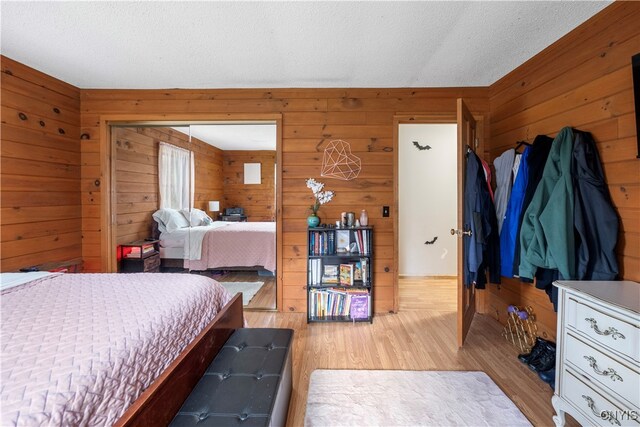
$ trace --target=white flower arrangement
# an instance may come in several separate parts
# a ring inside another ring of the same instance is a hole
[[[323,205],[331,201],[335,193],[332,190],[322,191],[324,187],[324,183],[317,182],[314,178],[310,178],[306,180],[306,186],[311,189],[314,195],[315,200],[313,204],[310,208],[314,215],[317,215],[317,212],[321,205]]]

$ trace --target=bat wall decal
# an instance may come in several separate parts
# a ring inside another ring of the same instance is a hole
[[[419,149],[418,150],[422,151],[425,150],[429,150],[433,147],[428,146],[430,145],[426,145],[424,146],[420,145],[418,141],[412,141],[415,147]]]

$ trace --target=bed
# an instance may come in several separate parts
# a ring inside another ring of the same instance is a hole
[[[180,274],[38,274],[42,276],[13,283],[8,276],[2,274],[1,325],[1,400],[0,425],[163,425],[169,422],[219,349],[233,331],[243,326],[241,297],[232,296],[214,280],[200,275]]]
[[[276,268],[276,222],[242,222],[206,221],[201,220],[207,215],[183,220],[179,217],[189,216],[189,210],[179,215],[166,209],[161,211],[157,211],[153,216],[158,226],[160,245],[160,256],[165,266],[180,266],[189,270],[203,271],[209,269],[241,268],[252,269],[259,267],[274,273]],[[198,211],[194,209],[191,214]]]

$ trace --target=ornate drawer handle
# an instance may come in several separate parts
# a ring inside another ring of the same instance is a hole
[[[611,335],[612,339],[617,339],[619,336],[621,339],[625,339],[625,336],[616,329],[617,328],[610,327],[606,330],[604,332],[599,329],[597,325],[597,321],[593,318],[585,318],[585,320],[589,322],[591,327],[597,334],[605,336]]]
[[[617,373],[614,369],[610,368],[603,371],[598,370],[597,362],[595,358],[591,356],[584,356],[585,359],[589,361],[590,367],[598,374],[604,376],[608,376],[614,381],[618,380],[623,382],[623,378],[619,375]]]
[[[612,411],[602,410],[604,411],[597,411],[595,408],[595,404],[592,398],[588,396],[582,395],[582,396],[587,402],[588,406],[592,411],[594,415],[604,420],[608,420],[612,424],[616,425],[621,426],[620,422],[613,416]]]

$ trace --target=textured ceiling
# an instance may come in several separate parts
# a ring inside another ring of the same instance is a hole
[[[221,124],[191,125],[188,127],[174,127],[174,129],[196,138],[222,150],[263,150],[276,151],[276,125],[272,123],[251,124],[247,123],[243,124],[233,123],[223,123]]]
[[[606,6],[604,1],[578,2],[487,2],[191,2],[11,2],[3,0],[1,4],[1,46],[2,54],[81,88],[244,88],[307,87],[429,87],[490,85]]]

